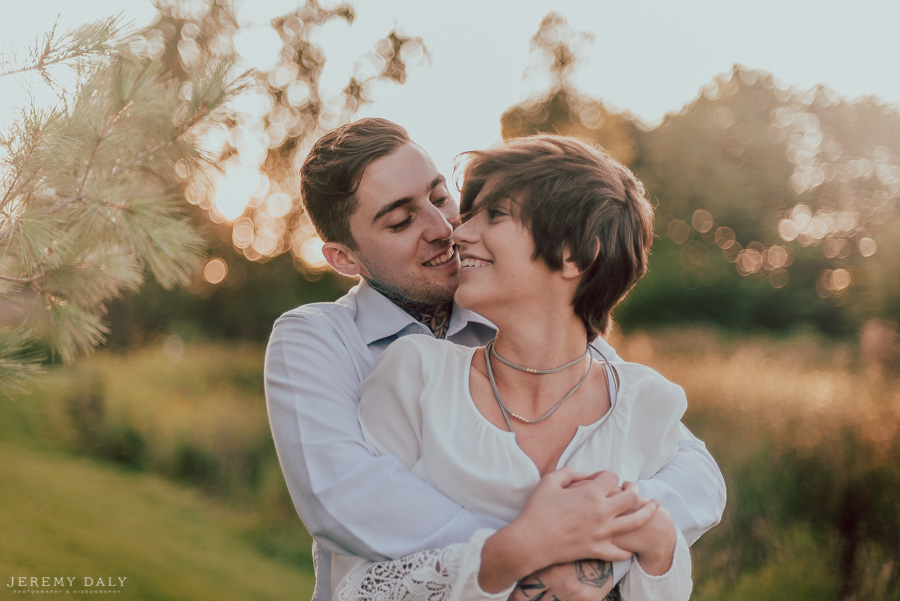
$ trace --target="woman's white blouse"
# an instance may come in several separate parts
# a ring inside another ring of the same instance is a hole
[[[511,522],[521,511],[540,478],[537,467],[517,444],[514,434],[497,427],[481,414],[468,391],[474,349],[419,334],[399,338],[378,359],[370,376],[360,384],[359,418],[366,441],[377,454],[393,454],[418,476],[469,510]],[[585,474],[612,469],[623,482],[650,478],[678,452],[679,424],[687,405],[683,390],[646,366],[630,363],[616,363],[613,367],[618,377],[618,387],[607,414],[592,424],[579,427],[556,467],[568,466]],[[672,587],[684,589],[684,583],[671,582],[673,570],[683,572],[686,562],[688,594],[690,589],[690,558],[680,532],[673,569],[661,578],[644,575],[635,562],[623,585],[623,595],[639,583],[628,580],[646,580],[649,586],[668,591],[667,600],[680,597]],[[359,562],[336,559],[335,582]],[[491,598],[476,590],[473,598]],[[476,545],[479,558],[483,534]],[[474,566],[476,588],[478,564]]]

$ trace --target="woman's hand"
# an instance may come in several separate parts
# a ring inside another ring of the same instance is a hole
[[[564,468],[546,475],[535,489],[522,512],[510,525],[499,531],[484,543],[479,581],[485,592],[497,592],[529,574],[553,564],[568,563],[587,558],[617,561],[629,559],[633,551],[617,547],[613,538],[639,529],[653,517],[659,505],[641,498],[636,487],[625,489],[618,487],[618,476],[608,471],[586,476],[568,468]]]
[[[657,506],[640,497],[636,486],[626,489],[619,488],[617,475],[609,470],[586,476],[564,467],[545,476],[532,494],[517,521],[521,520],[527,524],[532,546],[541,548],[541,553],[548,562],[539,567],[586,558],[620,561],[629,559],[633,551],[620,548],[613,541],[614,537],[631,532],[642,527],[652,518]]]
[[[613,538],[612,544],[621,549],[634,553],[642,569],[649,575],[659,575],[664,574],[670,569],[675,548],[676,540],[675,524],[671,516],[656,500],[648,501],[640,497],[643,502],[656,505],[658,508],[649,520],[641,526],[631,531],[619,534]],[[622,489],[637,492],[637,486],[632,483],[626,483]]]

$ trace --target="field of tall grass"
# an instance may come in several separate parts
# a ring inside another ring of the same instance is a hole
[[[685,423],[705,441],[724,472],[730,497],[723,521],[694,545],[695,600],[900,600],[900,377],[868,373],[852,344],[828,343],[810,334],[782,340],[729,337],[709,330],[695,328],[614,336],[612,342],[624,359],[649,364],[685,388],[690,403]],[[150,473],[200,491],[204,496],[249,515],[241,535],[269,558],[310,575],[309,544],[285,490],[268,429],[262,387],[262,347],[188,344],[172,339],[127,354],[100,353],[69,368],[56,370],[38,395],[15,404],[14,418],[0,425],[0,432],[22,445],[45,445],[98,460],[109,468],[139,474]],[[296,588],[274,598],[298,598]]]
[[[855,345],[827,343],[811,334],[783,340],[726,338],[708,330],[689,329],[619,337],[612,342],[625,359],[648,364],[685,388],[690,403],[685,423],[706,442],[725,475],[729,497],[723,522],[694,546],[695,600],[789,599],[900,600],[900,379],[872,373],[860,362]]]

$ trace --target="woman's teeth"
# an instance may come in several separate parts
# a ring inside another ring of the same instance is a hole
[[[466,258],[461,261],[461,267],[478,267],[490,265],[490,263],[486,261],[481,260],[472,258]]]

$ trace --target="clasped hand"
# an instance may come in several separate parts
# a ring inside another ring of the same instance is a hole
[[[615,584],[611,562],[626,560],[658,543],[648,531],[651,522],[659,512],[659,502],[640,497],[636,484],[627,483],[620,488],[616,473],[606,471],[587,476],[565,468],[544,477],[521,513],[535,528],[541,555],[550,559],[552,564],[522,579],[511,597],[511,601],[596,601],[605,598]],[[660,516],[655,525],[657,530],[667,528],[667,517]]]

